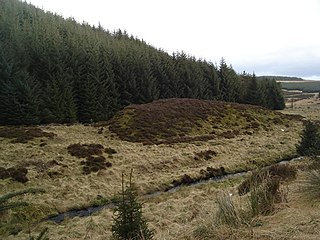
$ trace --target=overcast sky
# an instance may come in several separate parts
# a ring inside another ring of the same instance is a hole
[[[66,17],[73,17],[80,22],[84,21],[97,26],[99,22],[106,29],[112,31],[119,28],[145,41],[155,47],[160,48],[170,53],[177,51],[183,51],[198,58],[202,58],[215,63],[219,63],[222,57],[238,72],[246,71],[250,73],[254,72],[258,75],[281,75],[302,77],[306,79],[320,80],[320,0],[26,0],[34,5],[48,11],[54,12]]]

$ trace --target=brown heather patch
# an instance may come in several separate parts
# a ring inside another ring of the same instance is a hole
[[[121,140],[132,142],[141,142],[146,145],[153,144],[158,144],[187,143],[197,141],[206,141],[218,138],[225,138],[230,139],[242,134],[247,134],[251,132],[247,130],[259,131],[262,127],[265,130],[270,129],[272,124],[283,124],[288,122],[286,116],[278,112],[273,111],[257,106],[203,100],[191,99],[166,99],[155,101],[151,103],[138,105],[130,105],[116,115],[109,123],[109,128],[111,132],[116,133]]]
[[[297,174],[297,170],[295,167],[288,164],[272,164],[268,169],[270,175],[272,176],[276,176],[280,177],[280,179],[284,181],[296,179]]]
[[[216,154],[218,153],[213,150],[204,150],[206,151],[195,152],[194,155],[194,159],[197,160],[202,160],[200,159],[206,160],[210,160],[212,157],[218,155]]]
[[[72,144],[68,146],[68,152],[73,156],[80,158],[90,157],[92,155],[102,155],[102,152],[104,148],[101,144]]]
[[[227,131],[220,133],[219,136],[223,138],[229,139],[234,138],[241,133],[240,132],[239,130],[235,130],[233,131],[227,130]]]
[[[30,180],[26,176],[28,172],[29,171],[25,168],[19,167],[12,167],[8,168],[0,167],[0,179],[5,179],[9,178],[13,180],[21,183],[25,183]]]
[[[112,166],[112,163],[108,162],[106,162],[106,157],[102,156],[104,148],[101,144],[72,144],[67,147],[69,153],[73,156],[75,156],[79,158],[86,158],[86,160],[85,161],[81,161],[80,164],[83,165],[82,169],[83,174],[89,174],[92,172],[97,172],[104,169],[108,168]],[[115,149],[108,147],[110,148],[106,148],[104,152],[109,154],[109,158],[111,156],[112,158],[112,154],[117,153]]]
[[[183,185],[190,185],[197,182],[210,179],[210,178],[214,178],[221,177],[227,174],[224,167],[217,168],[211,167],[207,167],[206,170],[202,169],[200,170],[198,175],[193,177],[187,174],[185,174],[178,179],[171,182],[172,186],[175,187]],[[168,190],[171,188],[169,187],[167,190]]]
[[[85,174],[89,174],[92,172],[97,172],[100,170],[108,168],[106,167],[110,167],[113,165],[109,162],[106,162],[106,161],[105,157],[101,156],[93,157],[95,156],[90,156],[86,158],[86,161],[81,161],[81,165],[85,165],[83,167],[83,173]]]
[[[35,127],[3,127],[1,128],[0,129],[0,137],[5,138],[12,139],[11,142],[14,143],[27,143],[27,142],[32,140],[35,138],[41,138],[43,137],[51,139],[54,138],[55,134],[51,132],[46,132],[42,131],[42,129]]]
[[[200,179],[202,180],[206,180],[211,178],[220,177],[226,175],[227,173],[224,167],[217,168],[211,167],[207,167],[206,170],[200,170]]]
[[[104,152],[110,155],[115,154],[118,152],[114,149],[110,147],[109,147],[107,148],[106,148]]]
[[[46,172],[49,168],[59,165],[59,163],[55,160],[53,160],[46,162],[42,160],[24,160],[19,163],[19,167],[24,168],[34,168],[38,173],[42,172]]]

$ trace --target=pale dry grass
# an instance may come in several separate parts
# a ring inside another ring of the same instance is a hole
[[[5,139],[0,139],[0,165],[6,168],[22,164],[29,161],[44,163],[54,160],[60,164],[42,170],[32,165],[28,167],[28,174],[29,182],[24,184],[0,179],[0,194],[11,191],[31,187],[43,187],[48,191],[39,198],[31,195],[21,197],[36,206],[43,216],[89,205],[100,195],[109,198],[120,191],[121,176],[122,172],[129,173],[132,168],[134,172],[133,177],[140,194],[161,190],[169,186],[173,180],[185,174],[192,176],[199,175],[200,170],[209,167],[218,168],[222,166],[228,171],[233,171],[252,168],[269,163],[291,154],[295,153],[295,146],[299,140],[299,134],[302,129],[302,123],[294,122],[286,125],[275,126],[272,131],[263,131],[255,132],[251,135],[242,135],[232,139],[219,139],[206,142],[182,143],[167,145],[145,145],[121,141],[105,128],[102,134],[98,134],[98,128],[78,124],[70,126],[58,125],[39,126],[42,130],[55,133],[56,137],[52,139],[42,139],[48,144],[40,148],[40,139],[35,139],[25,144],[18,143],[14,144]],[[229,184],[205,184],[195,187],[184,187],[176,193],[167,193],[148,199],[143,199],[145,202],[143,210],[151,228],[155,230],[155,239],[196,239],[193,233],[199,226],[205,222],[210,225],[212,215],[216,208],[215,200],[221,188],[226,188],[236,196],[236,187]],[[230,231],[228,236],[226,228],[215,229],[217,236],[226,236],[220,239],[300,239],[313,239],[315,233],[319,230],[318,226],[320,217],[306,202],[303,206],[305,213],[301,211],[300,193],[296,183],[290,187],[288,206],[284,204],[282,208],[272,216],[263,217],[263,225],[252,229],[245,228],[240,231]],[[44,222],[31,228],[36,232],[40,232],[45,226],[49,227],[49,233],[52,239],[109,239],[112,220],[112,210],[107,209],[91,217],[68,219],[59,225],[48,222]],[[71,156],[67,151],[67,147],[73,143],[88,144],[94,143],[101,144],[106,148],[110,147],[118,151],[110,159],[106,153],[102,154],[113,164],[111,168],[86,175],[82,173],[81,159]],[[302,111],[303,103],[301,103],[301,111],[286,109],[284,113],[298,113],[307,116],[319,117],[319,104],[315,104]],[[194,160],[195,153],[212,149],[217,155],[208,160]],[[18,235],[7,239],[25,239],[28,232],[24,231]],[[56,172],[57,175],[49,176],[47,172]],[[314,98],[313,102],[319,103]]]
[[[216,200],[222,191],[226,191],[224,183],[216,184],[205,184],[198,186],[184,187],[174,193],[163,194],[148,200],[139,199],[144,202],[143,213],[147,219],[150,227],[155,231],[154,239],[171,240],[187,239],[191,240],[200,239],[260,239],[268,240],[275,239],[305,239],[309,240],[318,239],[320,231],[320,204],[309,205],[311,204],[302,198],[303,193],[301,190],[302,185],[301,181],[304,177],[305,172],[299,172],[298,179],[282,187],[288,190],[287,202],[277,205],[274,215],[268,216],[260,216],[253,221],[251,226],[241,226],[237,228],[215,224],[215,214],[217,210]],[[82,218],[67,219],[59,225],[47,222],[39,225],[32,230],[39,231],[45,227],[49,227],[49,232],[52,239],[109,239],[111,235],[110,231],[112,223],[112,210],[107,209],[90,217]],[[244,200],[246,196],[239,197],[236,193],[236,186],[228,186],[227,191],[232,194],[233,201],[237,203]],[[10,239],[25,239],[26,234],[19,234],[18,236],[7,238]],[[200,235],[197,238],[195,233],[200,231]]]
[[[320,99],[318,94],[315,94],[315,96],[311,98],[300,100],[296,102],[293,103],[293,108],[291,108],[291,103],[287,103],[287,105],[286,109],[282,111],[283,113],[292,114],[297,114],[303,116],[308,120],[319,120],[320,116]]]
[[[18,187],[44,186],[49,194],[45,194],[46,201],[60,212],[73,207],[78,207],[89,204],[98,194],[109,197],[120,190],[121,172],[129,173],[133,168],[135,181],[141,194],[163,189],[170,185],[172,181],[185,174],[192,176],[199,175],[200,170],[209,167],[223,167],[231,171],[249,167],[274,161],[295,151],[295,145],[298,141],[297,129],[301,126],[295,122],[295,126],[286,127],[281,126],[277,127],[271,132],[259,132],[250,136],[242,136],[232,139],[219,139],[206,142],[188,143],[182,143],[171,145],[143,145],[139,143],[124,142],[116,139],[106,130],[103,134],[97,134],[97,129],[93,127],[80,125],[66,126],[43,126],[44,130],[57,134],[56,138],[46,140],[48,144],[43,147],[39,146],[39,141],[35,140],[26,144],[13,144],[4,139],[0,144],[1,151],[0,160],[1,166],[10,167],[22,164],[29,161],[45,163],[54,160],[59,164],[46,171],[38,171],[37,167],[30,166],[28,176],[30,181],[25,184],[17,184],[9,185],[1,180],[2,192],[12,191]],[[101,144],[105,147],[111,147],[118,152],[108,159],[108,154],[103,154],[112,164],[111,168],[87,175],[83,175],[80,163],[83,159],[71,156],[67,151],[67,147],[73,143],[87,144],[96,143]],[[209,160],[194,160],[194,153],[210,149],[218,153]],[[48,176],[47,171],[56,171],[58,174],[52,178]]]

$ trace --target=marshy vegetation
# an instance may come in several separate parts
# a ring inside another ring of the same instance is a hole
[[[27,176],[30,181],[21,183],[7,179],[0,180],[1,185],[4,193],[28,187],[42,186],[47,190],[40,198],[24,195],[21,199],[31,204],[22,211],[25,220],[15,218],[17,212],[9,210],[7,218],[13,218],[24,226],[28,226],[28,221],[35,224],[31,231],[38,235],[46,228],[50,229],[47,234],[57,239],[60,234],[56,225],[48,222],[41,222],[43,218],[73,209],[78,209],[110,203],[114,194],[121,191],[120,185],[122,172],[128,172],[134,169],[137,189],[137,200],[143,202],[144,217],[153,231],[155,239],[171,238],[175,239],[189,237],[196,239],[210,239],[214,235],[218,237],[225,235],[227,240],[237,236],[241,239],[248,239],[249,231],[255,232],[256,236],[261,236],[260,228],[273,228],[266,215],[271,218],[289,210],[284,206],[300,203],[294,198],[301,193],[297,185],[306,174],[307,167],[300,161],[287,165],[275,165],[263,170],[254,170],[295,155],[296,147],[301,141],[304,127],[299,118],[271,112],[263,108],[237,105],[233,108],[227,106],[222,114],[214,109],[212,103],[204,101],[198,108],[208,115],[192,114],[192,107],[197,101],[186,100],[190,103],[187,118],[191,121],[215,120],[202,125],[203,129],[197,128],[198,137],[214,129],[217,133],[226,131],[225,122],[240,132],[231,138],[220,136],[202,141],[191,139],[185,142],[154,144],[145,144],[146,138],[139,142],[122,141],[117,133],[111,131],[106,123],[87,125],[56,125],[38,126],[43,132],[52,133],[54,137],[37,137],[25,143],[13,143],[11,138],[1,138],[0,145],[2,151],[1,164],[8,167],[23,166],[28,170]],[[111,237],[112,211],[101,207],[101,211],[88,218],[65,218],[60,224],[67,229],[63,234],[70,238]],[[252,174],[245,179],[241,176],[219,182],[211,182],[199,185],[191,185],[196,182],[230,173],[251,170]],[[25,238],[28,233],[27,228],[23,227],[14,231],[4,231],[3,236],[10,239],[10,234],[15,233],[15,238]],[[233,221],[231,230],[226,234],[224,221]],[[164,193],[147,198],[143,195],[161,191]],[[164,191],[176,186],[181,186],[178,191]],[[246,127],[253,122],[257,122],[258,127]],[[141,132],[148,132],[151,127],[144,129],[142,125]],[[232,229],[241,229],[241,235]],[[111,122],[119,121],[116,116]],[[240,119],[237,126],[234,119]],[[183,105],[185,100],[177,100]],[[170,114],[171,108],[165,107]],[[233,214],[235,219],[224,220],[232,217]],[[222,214],[230,214],[222,218]],[[157,135],[162,131],[157,129]],[[279,230],[277,237],[282,234]],[[208,110],[204,109],[207,103]],[[45,141],[46,145],[40,146]]]

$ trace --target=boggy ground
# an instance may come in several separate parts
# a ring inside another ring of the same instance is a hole
[[[192,177],[197,177],[204,169],[224,167],[228,172],[255,168],[295,154],[295,146],[298,142],[302,126],[300,121],[273,112],[255,119],[270,119],[275,117],[281,119],[271,123],[259,120],[259,128],[247,128],[248,134],[241,130],[242,123],[238,124],[239,133],[229,138],[220,135],[205,141],[192,140],[167,144],[145,144],[145,139],[141,142],[131,142],[122,140],[118,135],[111,131],[104,125],[96,126],[76,124],[71,126],[61,125],[38,126],[42,131],[51,134],[36,137],[23,143],[18,143],[4,137],[0,138],[0,163],[4,168],[17,167],[24,167],[28,170],[26,183],[21,183],[8,178],[0,180],[0,194],[30,187],[43,187],[47,192],[40,195],[26,195],[20,198],[31,203],[30,207],[25,208],[21,211],[25,219],[30,218],[29,222],[34,223],[48,215],[94,204],[102,198],[109,199],[116,193],[120,191],[122,171],[128,174],[133,168],[135,182],[141,195],[158,190],[163,190],[171,186],[173,181],[179,179],[186,174]],[[210,222],[210,215],[215,208],[215,197],[223,188],[233,192],[241,180],[237,179],[217,184],[206,184],[195,187],[185,187],[174,193],[167,193],[148,199],[144,199],[144,212],[151,227],[155,232],[155,239],[194,239],[193,232],[203,221]],[[111,235],[110,229],[112,222],[112,211],[107,209],[91,217],[68,219],[59,225],[48,222],[31,225],[31,231],[38,233],[45,227],[49,227],[49,236],[53,239],[106,239]],[[89,146],[93,144],[99,144],[100,151],[84,157],[72,156],[67,148],[74,144]],[[258,231],[267,231],[275,236],[291,236],[300,229],[284,229],[290,233],[286,235],[280,228],[272,230],[276,217],[272,216],[264,219],[264,223]],[[110,162],[102,169],[88,173],[84,172],[84,163],[93,158],[102,159],[104,163]],[[28,233],[26,225],[21,225],[22,231],[16,235],[7,236],[11,229],[0,232],[5,239],[25,239]],[[301,206],[294,200],[299,200],[299,191],[289,191],[292,196],[291,206]],[[237,122],[237,118],[232,114],[236,111],[232,110],[224,116]],[[191,131],[191,136],[200,136],[207,133],[204,129],[195,133]],[[292,209],[290,221],[296,220],[300,224],[297,219],[292,217],[295,213]],[[306,210],[305,217],[305,225],[309,218]],[[218,133],[226,130],[218,128]],[[287,218],[280,214],[281,218]],[[286,212],[290,209],[284,208]]]

